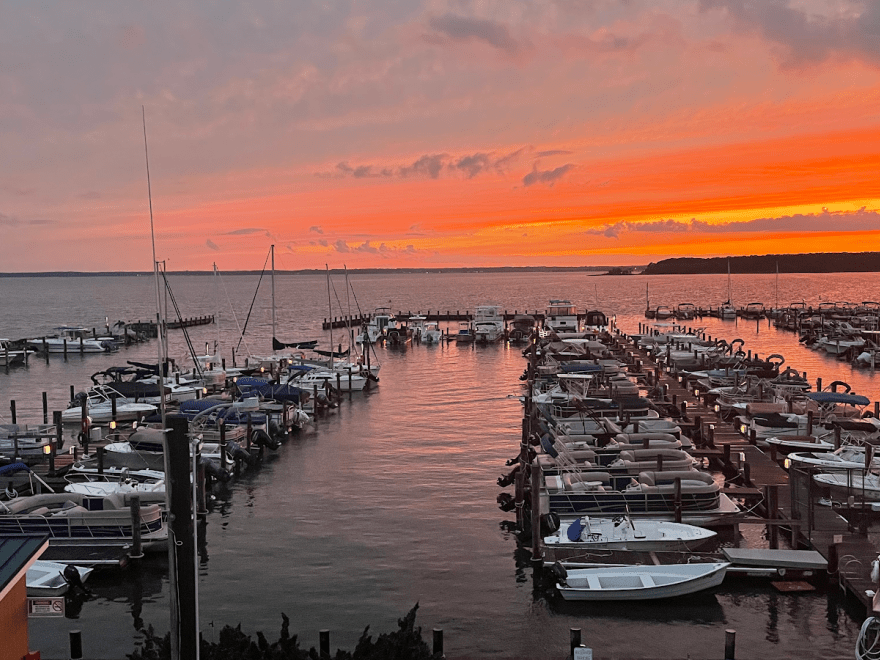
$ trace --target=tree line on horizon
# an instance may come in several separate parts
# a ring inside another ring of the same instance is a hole
[[[859,253],[774,254],[732,257],[698,258],[683,257],[666,259],[651,263],[640,273],[647,275],[672,274],[725,274],[729,271],[734,274],[793,273],[869,272],[880,272],[880,252],[864,252]]]

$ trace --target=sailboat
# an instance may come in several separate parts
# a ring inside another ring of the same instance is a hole
[[[736,309],[731,302],[731,285],[730,266],[730,262],[728,258],[728,282],[727,280],[728,295],[727,300],[719,307],[718,314],[719,318],[724,319],[736,319]]]

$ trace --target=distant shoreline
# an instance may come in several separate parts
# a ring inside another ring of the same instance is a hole
[[[880,272],[880,252],[850,253],[777,254],[729,257],[699,258],[686,257],[666,259],[643,266],[557,266],[418,268],[370,268],[330,269],[330,274],[410,274],[550,272],[616,276],[623,275],[660,275],[723,274],[729,271],[734,274],[811,273]],[[76,271],[0,272],[0,278],[63,277],[152,277],[154,273],[145,271],[102,271],[98,272]],[[275,270],[276,274],[319,275],[327,274],[325,269]],[[210,270],[166,271],[174,276],[208,276],[214,273]],[[220,271],[225,275],[260,275],[261,270]]]

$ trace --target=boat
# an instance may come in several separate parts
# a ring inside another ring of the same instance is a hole
[[[31,495],[0,503],[0,535],[13,534],[33,534],[48,535],[50,544],[74,539],[117,540],[132,540],[132,519],[129,502],[123,494],[117,494],[95,497],[79,493],[62,493]],[[153,504],[140,507],[140,529],[144,550],[165,549],[168,537],[168,529],[162,518],[162,513],[158,505]]]
[[[26,350],[15,349],[10,339],[0,338],[0,367],[7,367],[25,363],[27,359],[28,353]]]
[[[866,446],[854,445],[845,445],[832,452],[795,452],[789,453],[787,458],[791,465],[816,467],[824,471],[860,470],[866,468]],[[870,469],[880,470],[880,457],[871,457]]]
[[[548,306],[545,311],[544,324],[544,329],[545,333],[553,332],[557,334],[574,333],[579,333],[581,329],[576,307],[570,300],[556,299],[551,299]]]
[[[94,569],[74,565],[37,559],[27,570],[26,577],[26,591],[28,597],[56,597],[64,595],[73,586],[82,586]]]
[[[117,398],[115,402],[108,393],[108,387],[97,390],[92,390],[90,394],[81,393],[76,396],[68,408],[61,413],[62,421],[66,423],[74,423],[80,421],[83,415],[83,404],[86,403],[86,413],[91,422],[108,422],[114,419],[114,408],[116,421],[131,421],[154,413],[157,409],[156,405],[132,401],[123,397]]]
[[[757,302],[752,302],[747,304],[745,308],[738,310],[739,317],[749,320],[758,320],[766,317],[766,311],[763,303]]]
[[[389,307],[377,307],[371,317],[368,323],[362,328],[362,332],[356,338],[356,343],[375,343],[383,340],[389,337],[393,331],[399,334],[400,332],[397,322]]]
[[[440,330],[438,322],[432,321],[427,321],[420,335],[420,341],[430,344],[439,344],[443,336],[442,330]]]
[[[474,319],[474,334],[476,343],[493,343],[502,339],[504,335],[504,319],[501,311],[501,307],[497,305],[481,305],[476,307]]]
[[[735,320],[737,316],[737,311],[731,300],[731,289],[730,266],[730,262],[728,258],[728,270],[727,285],[728,293],[727,300],[719,306],[718,313],[718,317],[723,320]]]
[[[449,337],[458,343],[473,343],[475,340],[475,336],[473,326],[470,321],[460,321],[458,331],[455,335]]]
[[[521,342],[526,340],[531,334],[535,325],[535,317],[525,314],[516,314],[511,321],[511,326],[509,332],[509,337],[511,342]]]
[[[814,475],[813,479],[819,485],[829,487],[831,496],[845,502],[849,496],[874,502],[880,501],[880,476],[873,474],[866,474],[851,470],[846,472],[822,473]]]
[[[63,326],[56,328],[58,334],[51,336],[29,339],[25,340],[27,345],[39,352],[58,353],[101,353],[115,351],[118,347],[111,337],[103,338],[92,337],[92,332],[83,327]]]
[[[716,532],[692,525],[651,519],[636,519],[622,515],[613,517],[601,517],[585,516],[561,520],[559,529],[553,534],[544,538],[545,546],[575,548],[584,550],[601,549],[614,549],[648,551],[691,550],[716,536]]]
[[[682,512],[697,512],[714,511],[720,508],[721,487],[714,480],[711,474],[695,470],[681,471],[643,471],[636,477],[625,476],[621,478],[602,471],[569,472],[556,476],[544,475],[544,496],[550,510],[561,514],[584,513],[604,514],[667,513],[674,511],[676,498],[676,480],[680,485],[680,500]],[[614,488],[614,483],[622,480],[629,484],[621,489]]]
[[[561,568],[557,588],[565,600],[650,600],[687,595],[719,586],[725,577],[729,562],[663,565],[641,565],[592,568],[564,569],[558,564],[553,566]]]

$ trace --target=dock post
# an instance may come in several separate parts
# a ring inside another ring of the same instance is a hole
[[[574,650],[582,645],[582,632],[581,628],[570,628],[570,653],[569,658],[573,658],[574,654]]]
[[[835,450],[839,449],[841,445],[841,428],[838,424],[834,424],[834,446]]]
[[[53,411],[53,424],[55,425],[56,433],[56,437],[51,443],[51,448],[49,456],[49,469],[48,476],[53,477],[55,476],[55,459],[57,451],[62,445],[62,439],[63,429],[62,424],[61,411]]]
[[[681,478],[677,476],[674,481],[674,514],[675,522],[680,524],[682,521],[682,507]]]
[[[812,435],[813,425],[813,411],[808,409],[807,414],[807,435]],[[821,379],[819,379],[819,383],[821,384]],[[820,391],[822,390],[817,390]]]
[[[252,424],[252,417],[250,412],[247,413],[246,436],[246,449],[250,452],[251,448]]]
[[[433,628],[433,642],[432,653],[434,658],[445,658],[443,647],[443,629],[437,628]]]
[[[195,449],[197,456],[196,455],[197,487],[197,510],[196,514],[199,519],[205,519],[207,515],[206,500],[206,470],[205,465],[201,460],[201,454],[199,449]]]
[[[99,475],[103,475],[104,471],[104,451],[105,451],[103,446],[96,447],[97,455],[97,461],[98,465],[97,467]]]
[[[319,631],[319,643],[320,651],[319,656],[321,660],[329,660],[330,656],[330,631],[327,629],[323,629]]]
[[[69,632],[70,660],[80,660],[83,658],[82,645],[82,638],[80,630],[73,630]]]
[[[225,421],[221,420],[219,426],[220,457],[220,461],[221,467],[224,473],[227,469],[226,434],[226,428]]]
[[[767,504],[767,514],[768,518],[772,523],[776,522],[778,515],[778,486],[774,485],[765,485],[765,496]],[[768,540],[770,549],[778,549],[779,545],[778,540],[778,527],[775,523],[768,525]]]
[[[140,496],[135,494],[130,496],[129,500],[132,529],[132,546],[129,555],[131,559],[139,559],[143,557],[141,533],[141,523]]]
[[[42,394],[43,416],[43,423],[48,425],[48,405],[47,392],[43,391]]]
[[[724,660],[735,660],[735,641],[736,631],[731,629],[725,630],[725,643]]]
[[[11,424],[17,424],[16,404],[15,400],[10,400]]]
[[[316,419],[318,412],[318,387],[316,381],[313,385],[313,398],[314,416]]]
[[[541,546],[542,540],[540,532],[540,466],[534,462],[531,466],[531,512],[532,552],[531,559],[533,563],[537,563],[542,562]]]
[[[527,451],[528,445],[529,420],[527,416],[522,419],[522,435],[519,460],[519,469],[515,476],[515,505],[517,520],[517,529],[523,531],[524,484],[525,486],[525,473],[528,455]]]
[[[742,464],[742,470],[745,486],[751,486],[752,483],[750,477],[750,465],[747,461]]]

